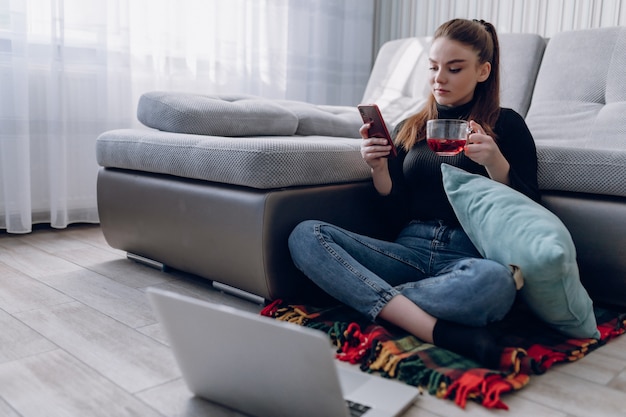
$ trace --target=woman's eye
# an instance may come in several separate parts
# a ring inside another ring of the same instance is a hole
[[[448,70],[452,73],[457,73],[461,71],[461,68],[451,68]]]
[[[429,69],[431,71],[436,71],[437,69],[436,67],[432,66],[430,66]]]

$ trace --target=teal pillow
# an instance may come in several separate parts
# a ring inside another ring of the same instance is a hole
[[[520,267],[525,283],[519,294],[532,311],[543,320],[564,334],[576,338],[598,338],[599,334],[590,297],[580,281],[575,248],[569,231],[556,215],[523,194],[505,185],[479,175],[473,174],[446,164],[442,164],[443,184],[449,200],[464,230],[484,258],[493,260],[505,265],[515,265]]]

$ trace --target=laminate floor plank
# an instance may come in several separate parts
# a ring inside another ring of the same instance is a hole
[[[72,356],[60,349],[8,363],[0,364],[0,389],[5,402],[22,417],[71,417],[75,416],[104,417],[162,417],[162,415]]]
[[[60,291],[24,274],[5,264],[0,261],[0,308],[9,313],[15,313],[38,308],[45,306],[60,304],[72,301],[74,300]]]
[[[0,416],[7,417],[21,417],[19,413],[14,409],[0,396]]]
[[[403,417],[420,417],[424,410],[434,415],[444,417],[464,417],[468,416],[477,417],[492,417],[498,415],[510,417],[510,416],[521,417],[535,416],[540,417],[568,417],[568,414],[556,408],[535,402],[531,399],[519,396],[518,392],[503,395],[501,399],[509,407],[508,411],[492,409],[488,409],[469,400],[464,410],[449,400],[443,400],[427,394],[421,396],[410,411],[406,413]],[[525,387],[523,391],[530,387]]]
[[[8,362],[14,360],[57,349],[57,346],[3,310],[0,310],[0,363]],[[0,416],[4,416],[1,412]]]
[[[257,314],[261,311],[262,306],[222,292],[217,291],[210,286],[208,281],[195,279],[181,275],[179,279],[153,286],[153,288],[161,289],[174,292],[202,300],[226,305],[253,313]],[[138,331],[163,343],[169,346],[169,341],[159,323],[155,323],[147,326],[137,328]]]
[[[27,235],[23,235],[18,239],[23,243],[32,246],[44,252],[55,255],[59,253],[59,252],[79,250],[92,245],[87,242],[77,239],[73,233],[61,233],[57,230],[52,229],[48,229]]]
[[[573,363],[567,364],[564,366],[559,366],[558,369],[562,373],[592,382],[605,385],[612,381],[621,371],[625,369],[625,361],[606,355],[594,355],[593,353]]]
[[[557,368],[533,379],[530,386],[520,391],[518,395],[529,400],[555,409],[559,409],[571,416],[580,417],[596,416],[609,417],[624,417],[626,413],[626,405],[624,401],[626,397],[623,392],[604,385],[594,383],[562,373]]]
[[[82,224],[80,225],[76,225],[64,230],[64,232],[67,231],[68,236],[74,239],[79,240],[104,250],[118,254],[125,258],[126,252],[112,247],[108,244],[101,230],[100,225],[96,224]]]
[[[160,323],[156,323],[151,325],[136,328],[137,331],[167,346],[171,346],[169,340],[168,340]]]
[[[606,385],[621,392],[626,392],[626,371],[622,371],[608,384]]]
[[[133,328],[155,323],[156,319],[148,302],[144,292],[135,288],[122,284],[111,279],[86,269],[82,269],[61,274],[54,274],[39,278],[39,280],[88,306]]]
[[[262,310],[263,306],[223,292],[217,291],[209,285],[208,281],[204,282],[191,279],[182,278],[165,283],[152,286],[159,289],[173,291],[188,296],[211,302],[223,304],[257,314]]]
[[[103,250],[93,246],[89,246],[78,250],[64,251],[57,253],[59,257],[75,264],[102,275],[110,278],[120,283],[131,287],[138,288],[157,285],[175,279],[171,274],[163,273],[154,273],[159,271],[133,261],[129,261],[125,256],[121,257],[117,254]]]
[[[1,262],[33,278],[38,278],[54,273],[58,274],[80,270],[80,266],[53,255],[24,242],[27,237],[21,237],[18,239],[13,238],[0,240],[0,247],[5,249],[0,251],[0,262]]]
[[[178,378],[180,374],[170,349],[162,344],[97,311],[78,302],[66,304],[20,313],[16,317],[72,355],[90,366],[131,393],[139,391]]]
[[[182,378],[167,383],[137,394],[137,397],[141,399],[153,408],[159,410],[166,415],[172,417],[247,417],[247,415],[226,408],[201,398],[195,397],[187,388]]]
[[[625,335],[609,341],[605,346],[601,347],[598,353],[604,356],[609,356],[617,359],[621,361],[626,368],[626,335]]]

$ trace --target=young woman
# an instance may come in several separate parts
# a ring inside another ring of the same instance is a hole
[[[402,122],[394,132],[394,141],[399,149],[397,158],[389,158],[390,147],[381,138],[368,138],[368,123],[361,127],[361,154],[371,169],[374,186],[398,214],[406,213],[408,220],[393,243],[356,234],[321,221],[305,221],[296,227],[288,239],[293,262],[308,277],[330,295],[375,320],[382,319],[399,326],[422,340],[474,358],[488,365],[498,366],[499,354],[477,329],[504,317],[514,302],[516,290],[512,272],[508,267],[482,258],[460,226],[443,188],[440,165],[447,163],[505,184],[534,199],[539,200],[536,151],[533,139],[522,117],[514,111],[499,106],[499,43],[494,25],[483,21],[455,19],[441,25],[435,33],[429,53],[431,95],[423,110]],[[426,121],[435,118],[468,120],[472,131],[463,152],[455,156],[439,157],[427,145],[425,138]]]

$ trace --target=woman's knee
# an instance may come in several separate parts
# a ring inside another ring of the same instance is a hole
[[[483,259],[479,261],[481,264],[481,274],[486,283],[490,283],[494,289],[500,286],[499,290],[510,290],[511,288],[515,289],[515,282],[513,276],[513,272],[512,268],[491,260]]]
[[[296,225],[290,234],[289,239],[289,244],[294,243],[313,232],[315,222],[311,220],[305,220]]]
[[[299,269],[305,264],[311,262],[313,252],[319,254],[319,249],[323,248],[323,240],[327,240],[322,232],[322,226],[327,225],[325,222],[314,220],[305,220],[300,223],[293,229],[288,238],[288,247],[293,261]]]
[[[484,259],[481,262],[481,273],[484,284],[485,298],[490,301],[486,307],[486,313],[485,317],[488,322],[500,320],[507,314],[514,303],[517,291],[512,269],[509,267],[493,261]]]
[[[301,253],[305,252],[309,244],[307,243],[313,235],[317,222],[310,220],[305,220],[300,223],[293,229],[288,238],[288,245],[292,258],[295,262]]]
[[[452,321],[456,321],[473,326],[483,326],[491,322],[501,320],[508,313],[514,302],[516,294],[516,288],[511,269],[497,262],[485,259],[469,258],[457,265],[464,271],[463,276],[456,284],[460,286],[459,291],[466,292],[466,296],[459,294],[459,298],[464,300],[463,307],[456,313],[461,313]]]

